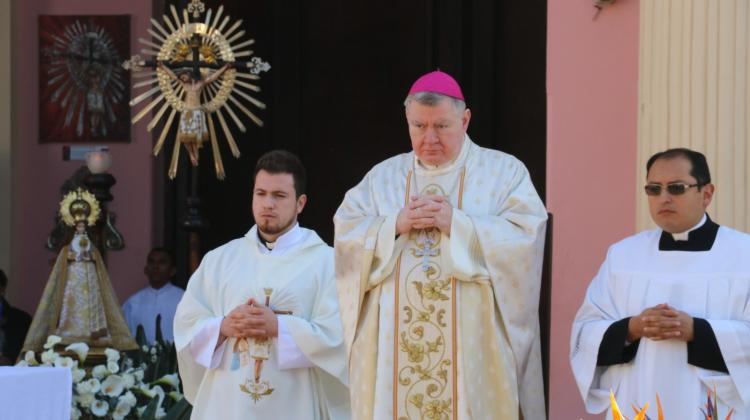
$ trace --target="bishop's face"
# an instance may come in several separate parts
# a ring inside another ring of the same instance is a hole
[[[470,118],[470,112],[467,108],[462,112],[456,109],[451,99],[445,98],[433,106],[424,105],[415,101],[410,102],[406,108],[406,117],[413,150],[422,163],[433,165],[440,165],[448,162],[458,156]]]
[[[652,218],[657,225],[665,231],[671,233],[679,233],[687,231],[699,223],[711,201],[714,190],[714,185],[710,184],[705,185],[699,189],[695,187],[689,188],[681,195],[671,195],[666,190],[666,185],[673,183],[682,183],[690,185],[696,184],[697,180],[690,174],[693,165],[687,158],[676,157],[668,159],[657,159],[652,165],[647,175],[647,184],[658,184],[663,187],[660,196],[648,196],[649,209]]]
[[[252,207],[254,219],[262,236],[267,240],[272,242],[293,227],[297,220],[297,215],[301,213],[306,202],[306,196],[303,194],[297,197],[294,185],[294,179],[292,173],[279,173],[273,174],[261,169],[256,176],[253,194]]]

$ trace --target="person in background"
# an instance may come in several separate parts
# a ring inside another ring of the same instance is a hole
[[[155,247],[149,252],[144,272],[148,279],[149,285],[132,295],[123,305],[123,312],[130,331],[135,336],[138,325],[142,325],[148,342],[153,343],[156,339],[156,317],[161,314],[160,328],[165,341],[173,342],[173,321],[177,305],[182,297],[184,290],[174,285],[170,281],[176,272],[173,256],[170,251],[162,247]]]
[[[5,298],[5,293],[8,283],[8,279],[4,272],[0,269],[0,365],[5,365],[14,364],[20,352],[23,343],[31,322],[31,316],[27,313],[19,309],[12,307]]]

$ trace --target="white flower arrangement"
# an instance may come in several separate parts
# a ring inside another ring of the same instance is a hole
[[[47,339],[45,344],[43,346],[44,349],[50,350],[54,348],[54,346],[62,341],[62,338],[58,336],[54,335],[50,335]]]
[[[110,397],[118,397],[124,390],[124,382],[122,378],[118,375],[113,374],[107,377],[101,384],[102,392],[106,395]]]
[[[55,359],[61,357],[52,349],[48,349],[48,350],[42,353],[41,356],[41,360],[42,364],[46,366],[50,366],[54,364]]]
[[[118,362],[120,359],[120,352],[114,349],[108,348],[106,349],[105,350],[105,354],[107,358],[107,362]]]
[[[80,363],[83,363],[86,359],[89,350],[89,346],[85,343],[79,343],[74,343],[69,345],[64,349],[67,351],[71,351],[75,353],[78,357]]]
[[[106,366],[104,365],[96,365],[92,370],[92,377],[99,379],[102,379],[109,375],[110,373]]]
[[[91,407],[91,413],[98,417],[103,417],[107,415],[109,411],[109,405],[106,401],[100,400],[95,400]]]
[[[118,404],[122,403],[125,404],[129,405],[133,408],[137,404],[137,400],[135,396],[131,391],[128,391],[122,395],[118,400]]]
[[[124,386],[126,389],[130,389],[134,387],[136,382],[136,376],[132,373],[123,373],[122,376]]]
[[[115,409],[112,414],[113,420],[121,420],[125,418],[131,411],[134,405],[129,404],[129,403],[122,400],[119,400]]]
[[[44,346],[46,350],[38,355],[29,350],[24,355],[18,366],[53,366],[71,369],[73,381],[73,397],[70,417],[74,420],[90,420],[96,418],[104,418],[117,420],[138,419],[158,419],[165,416],[173,407],[183,415],[189,414],[180,387],[180,381],[176,369],[176,354],[173,347],[168,347],[163,343],[157,343],[152,346],[144,345],[131,354],[122,354],[115,349],[105,348],[106,362],[92,366],[82,366],[91,351],[86,343],[74,343],[65,347],[66,354],[74,353],[75,357],[62,356],[53,350],[61,341],[60,337],[50,336]]]
[[[73,383],[76,384],[80,383],[81,380],[86,377],[86,372],[84,369],[76,368],[77,369],[73,369],[72,373]]]
[[[107,362],[107,370],[108,370],[110,374],[114,374],[118,372],[119,370],[119,364],[116,362],[111,361]]]
[[[87,388],[88,392],[94,393],[98,393],[101,389],[101,383],[98,379],[94,378],[92,378],[87,381],[83,383]]]
[[[68,368],[72,370],[76,369],[78,365],[78,362],[69,357],[59,357],[54,360],[54,366],[60,368]]]
[[[161,378],[154,382],[154,384],[159,385],[167,385],[174,389],[179,389],[180,382],[179,377],[177,373],[173,373],[165,375]]]
[[[38,365],[38,363],[36,359],[35,354],[33,351],[30,350],[25,353],[24,357],[24,361],[25,361],[27,366],[34,366]]]

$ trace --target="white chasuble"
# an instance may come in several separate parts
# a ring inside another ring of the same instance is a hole
[[[538,332],[538,298],[546,213],[521,162],[508,155],[476,146],[466,137],[458,158],[440,168],[426,168],[416,161],[413,153],[396,156],[374,167],[358,186],[348,192],[334,219],[336,226],[336,277],[349,360],[353,419],[515,419],[522,410],[525,419],[545,419]],[[433,194],[446,196],[453,209],[450,236],[436,229],[416,230],[396,238],[396,216],[412,195]]]
[[[720,420],[734,409],[733,420],[750,419],[750,285],[750,236],[721,226],[711,249],[707,251],[659,251],[660,229],[643,232],[611,246],[599,272],[589,286],[585,299],[575,318],[571,339],[571,365],[587,410],[592,413],[599,413],[609,409],[609,391],[613,391],[621,408],[650,403],[647,415],[656,419],[656,394],[658,393],[666,419],[701,420],[705,418],[700,409],[705,407],[708,390],[717,390]],[[611,324],[624,318],[640,314],[643,310],[663,302],[692,316],[706,319],[714,333],[729,373],[705,369],[688,363],[686,343],[674,339],[659,341],[642,338],[633,361],[609,366],[597,366],[598,349],[604,334]]]
[[[344,419],[349,417],[348,394],[346,387],[346,362],[335,288],[332,250],[312,231],[303,229],[306,239],[282,255],[262,254],[257,247],[257,226],[243,238],[232,241],[206,254],[198,269],[192,276],[176,314],[174,331],[180,371],[186,396],[194,406],[192,418],[197,419],[329,419]],[[217,352],[219,358],[207,369],[197,362],[191,351],[191,341],[218,317],[225,316],[238,305],[246,303],[251,298],[260,303],[268,302],[277,313],[291,313],[278,316],[285,329],[304,356],[315,367],[279,368],[277,356],[277,339],[263,340],[227,338],[223,352]],[[238,363],[238,356],[242,356],[242,363]],[[239,354],[232,350],[242,350]]]

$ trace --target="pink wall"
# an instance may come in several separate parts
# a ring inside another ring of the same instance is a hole
[[[635,232],[635,223],[638,50],[639,6],[636,0],[619,0],[592,22],[594,11],[592,0],[553,0],[548,3],[548,81],[547,206],[554,216],[552,282],[551,392],[550,419],[596,418],[586,415],[568,363],[571,324],[589,282],[598,269],[610,244]]]
[[[13,179],[15,186],[12,199],[13,224],[12,237],[15,243],[12,247],[13,270],[9,287],[19,289],[8,294],[16,297],[14,304],[32,313],[35,309],[51,268],[50,261],[55,255],[44,248],[60,198],[59,187],[83,162],[62,162],[62,145],[38,144],[38,14],[131,14],[131,50],[137,50],[139,36],[144,38],[152,12],[152,0],[109,1],[93,0],[35,0],[15,2],[14,18],[15,34],[14,68],[15,102],[13,154]],[[132,142],[128,144],[109,144],[113,158],[113,165],[110,171],[118,180],[112,191],[115,198],[109,208],[118,215],[117,225],[127,242],[124,250],[109,253],[109,271],[118,296],[122,301],[147,282],[143,274],[145,254],[152,245],[152,175],[153,159],[150,155],[151,139],[144,126],[140,124],[132,129]]]

